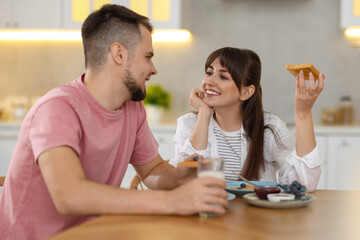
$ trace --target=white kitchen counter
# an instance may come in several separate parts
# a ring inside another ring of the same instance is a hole
[[[360,178],[351,173],[356,169],[360,169],[360,124],[356,124],[351,126],[333,125],[323,125],[315,124],[315,132],[318,145],[323,157],[322,174],[318,188],[327,189],[349,189],[360,188],[355,182],[360,182]],[[21,126],[21,122],[4,122],[0,121],[0,175],[5,175],[9,166],[13,151],[15,147],[19,131]],[[177,128],[175,124],[161,124],[159,125],[149,125],[152,131],[159,144],[159,154],[165,159],[169,159],[174,156],[173,137]],[[135,173],[130,165],[121,187],[127,187]],[[294,127],[290,125],[289,129],[293,131]]]

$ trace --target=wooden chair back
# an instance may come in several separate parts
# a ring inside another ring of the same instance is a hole
[[[141,185],[143,184],[140,178],[136,173],[135,175],[130,183],[129,189],[143,190],[144,190],[143,186]],[[140,186],[140,189],[139,188]]]
[[[148,190],[145,184],[141,181],[140,177],[136,174],[135,175],[131,181],[129,187],[129,189],[144,190]],[[165,160],[165,162],[169,162],[169,160]]]

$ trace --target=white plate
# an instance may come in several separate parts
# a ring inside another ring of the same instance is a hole
[[[307,195],[300,200],[296,200],[280,202],[273,202],[266,200],[262,200],[257,197],[255,193],[248,193],[243,196],[244,199],[250,204],[258,207],[267,208],[283,209],[298,208],[307,206],[311,202],[316,198],[312,195]]]
[[[227,200],[230,201],[236,198],[236,195],[232,193],[228,193],[228,197]]]
[[[252,193],[255,191],[253,190],[244,190],[240,188],[236,189],[231,188],[234,187],[241,187],[239,186],[243,183],[247,185],[249,185],[250,184],[244,181],[228,181],[227,184],[226,190],[231,193],[235,194],[238,197],[240,197],[248,193]],[[276,186],[280,183],[273,182],[257,181],[256,181],[249,181],[258,185],[267,186]]]

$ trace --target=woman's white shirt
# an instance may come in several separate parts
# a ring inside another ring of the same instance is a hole
[[[289,184],[293,181],[296,180],[307,187],[308,191],[314,191],[317,186],[321,171],[321,160],[318,145],[309,153],[303,157],[297,156],[295,146],[295,138],[289,131],[284,121],[275,115],[270,113],[264,113],[264,124],[269,125],[277,132],[279,139],[285,146],[285,149],[277,144],[274,136],[269,129],[265,130],[264,139],[264,149],[265,169],[260,174],[260,181],[268,181],[279,182]],[[212,157],[219,157],[217,143],[213,128],[216,123],[213,117],[209,123],[208,142],[207,148],[203,150],[198,150],[194,149],[190,141],[191,136],[197,120],[197,113],[189,113],[178,118],[176,133],[173,140],[175,148],[175,157],[170,160],[170,164],[177,168],[177,164],[183,161],[188,157],[196,153],[201,155],[205,158]],[[248,151],[249,142],[242,126],[241,131],[241,142],[242,146],[241,157],[245,161]]]

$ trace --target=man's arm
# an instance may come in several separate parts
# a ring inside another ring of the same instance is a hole
[[[215,178],[206,178],[196,179],[172,191],[144,191],[128,190],[117,187],[102,184],[87,180],[84,173],[79,159],[76,153],[70,147],[58,147],[49,150],[41,154],[38,160],[40,169],[49,192],[57,209],[61,214],[68,215],[89,215],[112,214],[177,214],[184,215],[193,214],[202,211],[214,212],[222,215],[225,211],[224,206],[228,206],[226,199],[227,195],[223,188],[227,185],[222,181]],[[218,186],[221,188],[213,188],[209,186]],[[218,203],[221,207],[214,205]]]
[[[140,177],[146,186],[153,190],[158,189],[174,189],[180,185],[185,183],[196,177],[196,168],[175,168],[167,162],[162,159],[159,154],[153,161],[145,165],[137,165],[139,166],[134,165],[134,167]],[[193,160],[194,155],[185,160]]]

